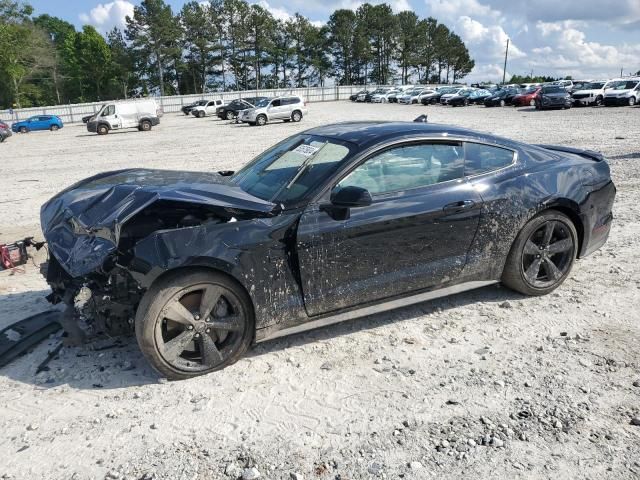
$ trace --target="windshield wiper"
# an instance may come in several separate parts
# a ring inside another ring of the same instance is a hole
[[[307,169],[311,162],[327,145],[330,141],[327,141],[320,147],[301,164],[296,173],[293,177],[287,184],[282,187],[272,196],[271,201],[279,197],[282,192],[291,188],[293,185],[302,175]]]
[[[311,163],[311,162],[326,146],[329,142],[327,141],[319,148],[303,162],[294,176],[291,180],[285,187],[285,190],[288,190],[302,175],[306,170]]]

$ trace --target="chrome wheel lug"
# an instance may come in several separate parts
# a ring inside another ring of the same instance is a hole
[[[195,314],[194,317],[195,320],[198,321],[200,320],[200,316],[199,314]]]
[[[188,330],[192,330],[194,329],[193,325],[189,325],[187,328]]]
[[[209,334],[207,333],[210,333],[211,330],[210,329],[206,329],[205,332],[205,333]]]

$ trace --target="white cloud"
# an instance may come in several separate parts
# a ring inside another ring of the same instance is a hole
[[[425,0],[426,5],[437,19],[445,18],[451,20],[455,19],[462,15],[478,17],[478,16],[485,17],[499,18],[502,15],[500,11],[492,9],[490,6],[481,4],[476,0]]]
[[[100,31],[105,33],[116,27],[123,28],[125,25],[125,20],[126,16],[133,16],[134,9],[134,5],[130,2],[126,0],[115,0],[109,3],[99,4],[87,13],[81,13],[78,18],[84,23],[93,25]]]
[[[274,18],[280,20],[285,21],[291,18],[292,15],[288,13],[286,9],[282,7],[276,7],[271,5],[265,0],[260,0],[257,4],[261,7],[268,11],[272,14]]]

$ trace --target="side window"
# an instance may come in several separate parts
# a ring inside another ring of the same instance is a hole
[[[271,104],[272,107],[277,107],[281,106],[281,101],[280,99],[276,99],[272,101]]]
[[[499,169],[507,166],[514,162],[514,152],[503,148],[474,143],[465,143],[465,163],[464,172],[465,176],[477,175]]]
[[[103,117],[110,116],[115,114],[115,106],[113,105],[108,105],[110,106],[106,107],[102,114]]]
[[[367,189],[372,195],[404,190],[431,185],[462,178],[464,166],[464,154],[462,145],[458,143],[430,143],[407,145],[387,150],[367,160],[337,184],[337,188],[343,188],[347,186],[355,186]]]

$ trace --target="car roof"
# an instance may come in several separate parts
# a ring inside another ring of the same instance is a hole
[[[322,136],[352,143],[365,148],[397,138],[426,135],[440,137],[445,139],[449,136],[462,137],[516,147],[517,143],[507,139],[455,126],[418,122],[403,122],[366,121],[362,122],[348,122],[316,127],[304,132],[306,134]]]

